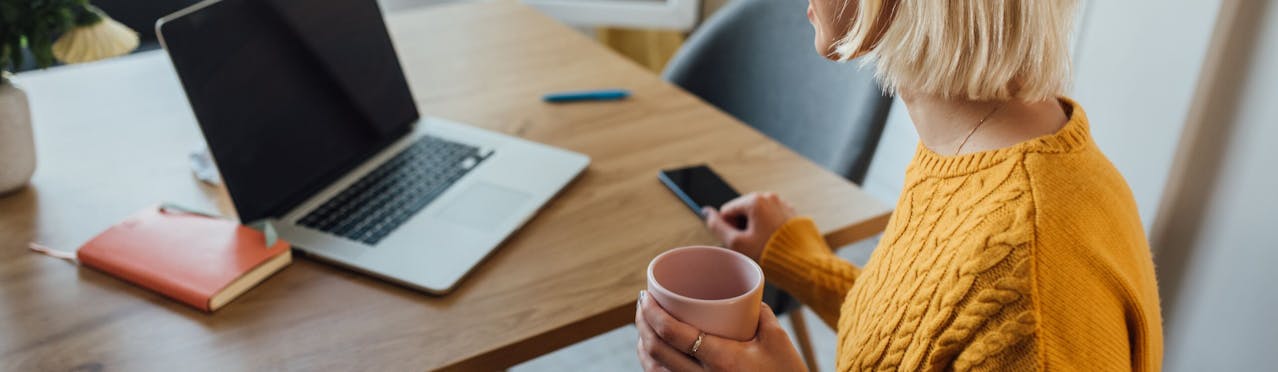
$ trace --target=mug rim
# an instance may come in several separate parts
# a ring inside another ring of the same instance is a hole
[[[760,288],[766,280],[763,273],[760,265],[742,253],[721,247],[712,246],[695,245],[672,248],[660,254],[652,259],[647,267],[648,282],[652,285],[661,290],[663,294],[671,296],[681,301],[686,301],[694,303],[713,304],[733,303],[745,300]],[[656,263],[666,256],[674,252],[694,249],[705,249],[716,250],[726,252],[746,261],[758,276],[758,282],[747,291],[739,295],[727,298],[719,299],[701,299],[685,296],[669,289],[663,286],[654,276],[654,268]]]

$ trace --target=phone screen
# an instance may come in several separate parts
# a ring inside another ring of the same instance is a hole
[[[702,208],[708,206],[718,209],[725,203],[738,197],[739,193],[735,190],[707,166],[701,165],[661,171],[659,175],[660,180],[678,196],[698,217]]]

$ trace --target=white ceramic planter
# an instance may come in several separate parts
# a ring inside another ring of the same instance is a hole
[[[0,77],[0,196],[18,190],[27,184],[34,172],[36,163],[33,130],[31,122],[30,108],[27,96],[24,92],[12,83]]]

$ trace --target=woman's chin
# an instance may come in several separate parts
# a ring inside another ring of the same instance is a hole
[[[839,58],[836,47],[831,43],[826,42],[818,35],[814,43],[814,52],[826,59],[833,61],[838,61]]]

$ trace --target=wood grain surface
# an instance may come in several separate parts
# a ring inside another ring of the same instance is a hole
[[[486,2],[409,10],[388,16],[388,23],[421,113],[451,119],[588,154],[594,159],[590,167],[531,221],[509,239],[449,296],[430,296],[309,259],[301,259],[213,315],[207,315],[101,273],[26,251],[28,241],[70,250],[134,211],[164,201],[232,213],[223,190],[201,185],[189,173],[187,154],[202,144],[198,129],[165,54],[157,52],[19,75],[16,80],[32,97],[39,166],[30,186],[0,199],[0,370],[264,370],[482,370],[503,368],[632,322],[636,292],[644,286],[644,270],[649,259],[674,246],[716,243],[690,211],[656,180],[658,169],[706,162],[739,190],[774,190],[793,202],[801,213],[812,216],[835,246],[867,237],[883,229],[889,209],[854,186],[568,28],[525,7],[508,2]],[[634,95],[627,101],[555,105],[543,104],[538,97],[547,92],[608,87],[630,89]]]

